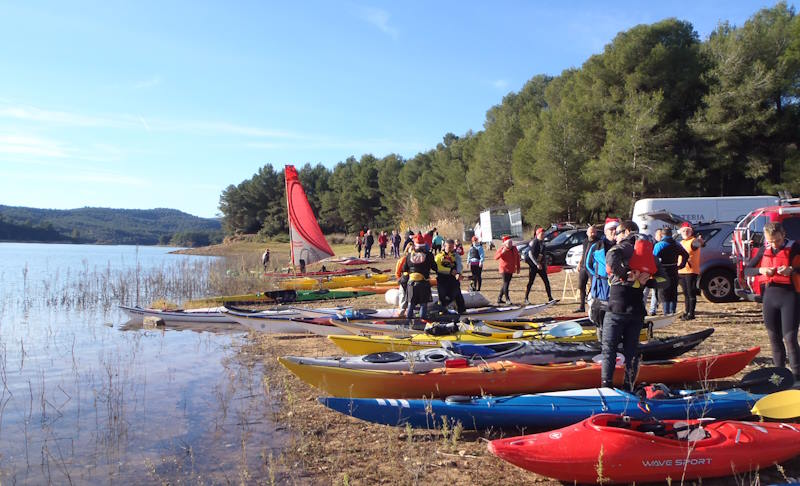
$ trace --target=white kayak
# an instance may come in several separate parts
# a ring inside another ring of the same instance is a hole
[[[144,308],[137,306],[133,307],[120,305],[119,308],[126,312],[132,321],[141,321],[146,317],[154,317],[162,319],[167,323],[236,323],[233,319],[222,312],[226,307],[213,307],[189,309],[182,309],[164,310],[160,309]],[[263,311],[252,311],[255,313]]]

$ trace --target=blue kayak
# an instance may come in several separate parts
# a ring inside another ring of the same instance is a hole
[[[754,394],[738,388],[715,392],[681,391],[669,391],[665,398],[642,399],[638,396],[618,389],[595,388],[591,389],[500,397],[449,397],[444,400],[412,399],[318,398],[321,403],[334,410],[366,421],[393,426],[411,426],[417,428],[440,428],[445,418],[452,425],[459,421],[466,430],[482,430],[491,428],[510,429],[548,429],[564,427],[599,413],[610,413],[627,415],[634,419],[680,419],[708,417],[719,419],[730,419],[751,416],[750,410],[757,400],[766,395]]]

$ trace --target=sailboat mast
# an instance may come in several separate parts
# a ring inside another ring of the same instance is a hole
[[[294,254],[294,247],[292,239],[292,223],[290,213],[291,210],[290,205],[289,188],[289,184],[287,174],[288,166],[286,166],[284,172],[285,186],[285,190],[287,213],[287,218],[289,235],[290,251],[290,259],[291,267],[294,268],[295,263]]]

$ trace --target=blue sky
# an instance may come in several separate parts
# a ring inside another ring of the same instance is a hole
[[[285,164],[321,163],[330,167],[351,155],[399,153],[407,158],[435,146],[448,131],[457,134],[482,128],[486,110],[538,73],[557,74],[599,52],[621,30],[671,17],[690,21],[703,39],[724,19],[738,26],[759,9],[775,4],[757,1],[577,2],[514,1],[304,2],[235,1],[36,1],[0,2],[0,204],[67,209],[85,206],[128,208],[171,207],[204,217],[217,215],[220,192],[230,184],[238,184],[269,162],[279,169]]]

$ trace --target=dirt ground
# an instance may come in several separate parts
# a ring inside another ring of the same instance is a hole
[[[370,424],[330,410],[317,402],[320,392],[297,379],[277,363],[276,358],[283,355],[327,356],[342,354],[329,340],[318,336],[274,336],[252,333],[248,356],[257,356],[267,368],[264,381],[266,392],[274,395],[281,403],[277,418],[292,431],[292,439],[281,457],[272,459],[280,471],[278,482],[293,484],[486,484],[559,484],[549,479],[524,471],[491,455],[486,448],[487,440],[501,436],[449,430],[414,430]],[[717,331],[691,355],[701,355],[739,350],[758,345],[762,347],[761,354],[739,376],[758,367],[772,365],[766,332],[761,321],[760,305],[746,302],[713,304],[700,297],[695,321],[679,322],[657,332],[657,336],[679,335],[712,327]],[[703,481],[704,484],[738,484],[782,483],[800,476],[800,458],[760,472],[739,477]],[[577,275],[565,272],[550,275],[553,295],[561,301],[543,315],[572,315],[578,304],[570,287],[577,287]],[[496,299],[501,282],[495,261],[487,259],[482,292],[491,302]],[[512,280],[511,295],[513,302],[522,302],[527,281],[527,267]],[[365,307],[386,307],[382,294],[339,303]],[[534,303],[544,302],[547,298],[542,282],[537,278],[530,300]],[[385,269],[393,268],[394,260],[387,259],[372,266]],[[346,255],[350,248],[340,247],[336,252]],[[683,302],[679,301],[678,310],[683,310]]]

